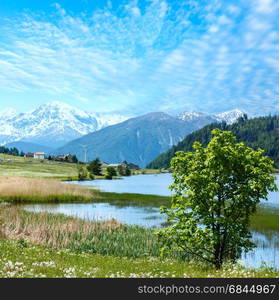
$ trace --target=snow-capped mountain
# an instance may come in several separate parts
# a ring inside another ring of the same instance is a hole
[[[187,111],[177,115],[177,118],[191,124],[196,129],[198,129],[210,123],[216,122],[216,121],[215,117],[212,116],[207,114],[193,111]]]
[[[221,122],[224,121],[228,124],[232,124],[236,122],[238,118],[244,115],[246,113],[238,109],[233,109],[235,110],[232,110],[217,114],[214,115],[217,120],[217,121]]]
[[[196,118],[201,118],[207,116],[206,114],[194,111],[187,111],[182,113],[177,116],[178,118],[184,121],[190,121],[198,119]]]
[[[49,102],[51,103],[44,104],[33,110],[25,113],[19,113],[12,109],[7,109],[1,112],[0,113],[0,144],[5,144],[17,141],[36,143],[54,148],[59,147],[72,140],[81,136],[100,129],[126,120],[128,117],[120,115],[106,114],[97,114],[81,110],[64,103],[58,102]]]
[[[24,149],[28,149],[28,143],[31,143],[30,148],[34,149],[34,144],[45,146],[52,148],[59,148],[71,141],[109,126],[119,124],[130,118],[119,114],[95,113],[75,108],[67,104],[59,102],[51,102],[40,106],[29,112],[20,113],[15,110],[10,108],[6,109],[0,113],[0,145],[10,144],[16,142],[20,142],[20,145],[24,145]],[[166,114],[162,113],[148,114],[148,129],[156,125],[158,121],[166,122],[170,118],[176,119],[185,130],[184,134],[189,133],[213,122],[218,122],[225,121],[230,124],[234,122],[244,113],[237,109],[219,114],[208,114],[192,111],[183,113],[174,118]],[[174,143],[184,138],[183,134],[177,139],[176,137],[169,142],[169,148]],[[142,115],[143,119],[139,118],[142,122],[140,126],[145,127],[145,119]],[[145,147],[148,147],[147,143],[148,139],[141,141]],[[170,126],[169,130],[172,130],[173,123],[169,122]],[[110,132],[113,137],[113,129],[119,127],[113,127]],[[106,151],[114,151],[110,146]],[[167,135],[170,135],[170,131],[167,131]],[[184,122],[183,127],[180,121]],[[125,126],[131,123],[124,123]],[[155,124],[151,125],[152,121]],[[137,135],[140,132],[136,131]]]
[[[0,112],[0,119],[4,119],[7,120],[11,119],[19,114],[19,112],[13,108],[8,108],[4,109],[4,110]]]
[[[227,124],[231,124],[237,121],[237,119],[245,114],[246,113],[238,109],[233,109],[235,110],[227,111],[222,113],[216,114],[208,114],[192,111],[187,111],[180,114],[176,117],[184,121],[191,122],[196,122],[199,127],[203,126],[212,122],[220,122],[225,121]]]
[[[160,154],[175,145],[195,129],[191,124],[178,119],[162,112],[154,112],[135,117],[115,125],[107,127],[74,140],[68,143],[64,146],[54,151],[53,154],[66,153],[76,154],[80,160],[84,160],[84,149],[80,146],[82,145],[87,149],[87,162],[97,157],[103,161],[110,163],[120,162],[125,160],[137,164],[142,167],[154,159]]]

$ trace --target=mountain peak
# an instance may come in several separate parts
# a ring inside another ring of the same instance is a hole
[[[9,107],[6,108],[0,112],[0,118],[6,119],[10,119],[18,115],[19,113],[16,109]]]
[[[211,122],[220,122],[224,121],[228,124],[231,124],[237,121],[237,119],[245,114],[245,112],[239,109],[232,109],[234,110],[227,111],[217,114],[207,114],[199,112],[193,111],[186,111],[177,115],[177,118],[182,120],[191,122],[194,121],[202,121],[207,122],[207,124]]]
[[[84,114],[85,112],[66,103],[57,101],[52,101],[41,105],[34,110],[32,110],[37,112],[40,111],[51,111],[62,112],[60,111],[69,112],[74,112],[80,114]]]
[[[186,111],[182,113],[181,113],[177,116],[178,118],[184,121],[191,121],[198,118],[206,116],[206,114],[200,112],[192,111]]]
[[[16,141],[34,143],[48,146],[59,147],[71,140],[113,124],[123,121],[122,116],[101,114],[99,115],[81,110],[59,101],[53,101],[41,105],[29,112],[19,114],[13,109],[6,110],[0,113],[0,123],[1,129],[0,140],[0,144],[4,144]]]
[[[169,115],[163,112],[152,112],[148,113],[142,116],[140,116],[140,118],[145,119],[156,120],[154,119],[161,120],[171,119],[174,118]]]
[[[237,119],[245,114],[245,112],[239,109],[232,109],[234,110],[227,111],[222,113],[216,114],[214,116],[220,123],[220,121],[224,121],[228,124],[231,124],[237,121]]]

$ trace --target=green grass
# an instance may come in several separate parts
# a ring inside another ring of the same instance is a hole
[[[6,236],[12,238],[20,238],[46,246],[50,246],[53,248],[61,249],[66,248],[79,253],[87,252],[96,254],[135,258],[150,257],[160,257],[160,252],[161,242],[154,233],[153,229],[134,226],[123,225],[114,221],[105,223],[85,220],[60,214],[30,212],[22,210],[20,206],[2,206],[0,212],[0,223],[2,227],[2,233]],[[169,258],[180,260],[191,259],[192,257],[181,254],[183,253],[173,252],[168,255]],[[253,231],[263,232],[262,226],[251,226]],[[262,211],[266,216],[263,221],[269,220],[271,216]],[[266,227],[264,233],[271,233],[270,228]],[[253,221],[257,224],[259,222],[257,219]]]
[[[0,159],[5,160],[0,163],[0,176],[15,176],[30,177],[51,178],[55,178],[63,180],[72,179],[77,179],[77,165],[70,163],[60,163],[52,161],[45,160],[41,160],[8,155],[0,154]],[[12,160],[9,163],[8,159]]]
[[[22,195],[14,196],[6,196],[0,195],[0,200],[1,200],[8,203],[17,204],[29,204],[54,203],[58,204],[59,203],[91,203],[94,201],[90,198],[88,198],[84,196],[78,195],[72,195],[63,194],[59,195],[38,196],[31,196],[33,195],[27,196]]]
[[[108,203],[120,207],[128,206],[141,207],[153,207],[158,208],[162,206],[166,206],[169,207],[171,203],[171,197],[141,194],[123,193],[118,193],[104,192],[97,190],[90,190],[92,193],[92,198],[72,195],[53,195],[44,197],[34,196],[0,196],[1,199],[8,203],[21,204],[26,204],[31,203],[35,204],[46,203]],[[273,231],[279,231],[279,208],[272,208],[264,205],[260,205],[256,214],[252,216],[251,221],[250,229],[258,232]]]
[[[43,178],[48,178],[64,180],[78,180],[78,173],[77,164],[73,163],[60,162],[54,161],[50,161],[46,159],[42,160],[30,158],[26,158],[18,156],[13,156],[5,154],[0,154],[0,159],[4,160],[0,164],[0,176],[16,176],[32,178],[36,177]],[[104,179],[104,176],[95,176],[95,179]],[[106,170],[104,167],[101,171],[105,174]]]
[[[255,231],[264,233],[268,231],[275,231],[279,232],[279,208],[274,208],[262,205],[260,207],[259,205],[257,212],[251,219],[251,223],[250,228]]]
[[[133,170],[133,174],[135,175],[144,174],[156,174],[165,173],[169,173],[169,170],[161,169],[150,169],[142,168],[144,169],[137,170]]]
[[[279,271],[264,267],[257,269],[247,269],[236,264],[225,266],[222,270],[217,271],[208,266],[195,262],[187,262],[181,260],[185,257],[173,252],[167,259],[162,260],[159,256],[160,243],[151,229],[147,229],[136,226],[126,226],[113,230],[96,227],[87,231],[65,231],[63,226],[71,228],[72,224],[80,224],[86,228],[90,227],[86,221],[79,220],[61,215],[45,214],[42,221],[42,215],[21,210],[19,234],[13,237],[0,238],[0,277],[154,277],[279,277]],[[125,193],[113,193],[91,190],[92,198],[72,195],[26,196],[0,197],[4,201],[14,203],[70,203],[101,202],[119,206],[159,207],[163,205],[169,206],[171,197]],[[11,156],[0,155],[1,159],[12,159],[12,163],[5,161],[0,164],[0,176],[14,176],[56,178],[63,180],[76,180],[77,168],[76,164],[50,162]],[[252,217],[251,229],[260,232],[265,232],[279,231],[279,210],[261,206],[256,215]],[[136,174],[151,174],[158,173],[158,170],[139,170]],[[6,214],[11,226],[16,223],[14,216]],[[35,236],[33,242],[29,241],[36,230],[42,233],[39,237]],[[33,222],[33,227],[28,226]]]
[[[16,176],[31,177],[50,178],[64,180],[78,180],[77,164],[71,163],[59,162],[53,161],[49,161],[46,159],[42,160],[30,158],[26,158],[18,156],[13,156],[5,154],[0,154],[0,159],[3,160],[0,164],[0,176]],[[132,175],[145,174],[158,174],[162,172],[167,172],[166,170],[144,169],[138,170],[132,170]],[[102,168],[102,175],[95,176],[95,179],[104,179],[106,172],[106,168]],[[114,177],[115,180],[120,177]]]
[[[30,242],[35,242],[41,245],[59,249],[66,248],[78,253],[86,252],[104,255],[111,255],[121,257],[139,258],[142,257],[159,257],[161,244],[154,232],[154,230],[137,226],[131,226],[123,225],[114,221],[100,222],[88,221],[72,217],[66,216],[62,214],[42,213],[29,212],[21,209],[20,207],[6,206],[0,212],[0,220],[1,224],[0,231],[4,236],[15,239],[20,238]],[[178,259],[185,259],[185,255],[173,253],[168,256]]]
[[[171,201],[171,197],[155,195],[142,194],[132,193],[119,193],[105,192],[97,190],[92,190],[94,197],[91,201],[96,202],[109,203],[118,206],[126,206],[149,207],[159,207],[163,205],[166,206],[170,206]]]
[[[161,259],[159,253],[160,243],[151,229],[147,229],[136,226],[127,226],[112,222],[105,223],[84,221],[76,218],[58,214],[28,212],[13,206],[3,207],[1,209],[0,221],[1,225],[0,237],[0,277],[279,277],[279,271],[266,267],[251,269],[245,268],[237,264],[225,264],[222,270],[217,271],[210,266],[196,261],[191,261],[189,257],[182,257],[175,253],[171,254],[167,258]]]
[[[159,207],[163,205],[168,206],[170,205],[170,197],[161,196],[155,195],[135,194],[129,193],[116,193],[104,192],[97,190],[89,190],[92,194],[92,198],[74,195],[64,195],[34,196],[33,195],[27,196],[20,195],[14,196],[6,196],[0,195],[0,200],[10,203],[17,204],[28,204],[32,203],[36,204],[45,203],[109,203],[116,206],[121,207],[125,206],[148,207]]]
[[[68,250],[56,250],[19,241],[14,241],[0,238],[0,278],[7,277],[25,278],[44,277],[53,278],[57,277],[61,278],[70,277],[92,278],[97,277],[101,278],[112,277],[139,277],[143,278],[154,277],[219,277],[253,277],[257,278],[268,277],[279,277],[279,272],[271,268],[264,267],[256,269],[251,269],[245,268],[239,265],[228,265],[217,271],[207,266],[194,262],[185,263],[167,259],[163,260],[156,258],[152,258],[132,259],[124,257],[107,256],[92,254],[80,254],[74,253]]]

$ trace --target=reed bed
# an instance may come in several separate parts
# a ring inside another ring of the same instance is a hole
[[[35,213],[22,210],[19,206],[1,204],[0,209],[0,278],[7,277],[89,277],[184,277],[279,277],[278,270],[267,267],[263,267],[256,269],[249,269],[237,264],[224,265],[221,270],[215,270],[210,266],[194,260],[173,255],[164,259],[159,258],[159,242],[151,229],[146,229],[134,226],[126,226],[113,219],[105,222],[93,222],[63,215],[46,213]]]
[[[58,180],[50,179],[31,178],[15,177],[0,177],[0,195],[3,199],[12,201],[17,202],[30,202],[38,200],[47,199],[51,200],[52,198],[55,199],[55,196],[72,196],[74,200],[79,197],[83,198],[92,198],[92,194],[89,190],[84,187],[75,184],[63,183]]]
[[[136,226],[126,226],[118,222],[113,219],[105,222],[95,222],[66,216],[61,214],[39,213],[30,212],[22,210],[19,206],[13,206],[0,208],[0,227],[2,236],[10,239],[21,240],[35,244],[50,247],[56,249],[69,249],[79,253],[85,252],[106,255],[112,255],[120,257],[145,257],[149,256],[158,257],[160,253],[159,249],[161,245],[151,229],[147,229]]]

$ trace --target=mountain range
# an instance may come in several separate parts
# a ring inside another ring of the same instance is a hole
[[[51,102],[46,104],[42,105],[31,111],[23,113],[20,113],[13,109],[7,109],[1,112],[0,113],[0,143],[2,145],[20,141],[27,143],[33,143],[53,148],[53,149],[61,146],[74,139],[107,126],[126,120],[129,117],[113,114],[101,114],[87,112],[73,107],[67,104],[59,102]]]
[[[126,161],[135,163],[144,168],[148,163],[154,159],[160,154],[175,145],[187,135],[207,124],[214,122],[220,122],[221,117],[218,119],[209,115],[200,114],[193,112],[186,112],[176,117],[160,112],[156,112],[129,119],[119,124],[107,127],[84,136],[70,142],[63,147],[56,150],[53,154],[58,154],[67,153],[76,154],[80,160],[91,160],[97,157],[108,163]],[[240,115],[239,111],[234,111],[230,114],[225,115],[229,122],[233,122]]]
[[[75,153],[79,159],[84,160],[85,151],[87,151],[86,155],[89,160],[98,157],[103,161],[108,163],[126,161],[135,163],[142,167],[152,160],[160,154],[179,142],[189,133],[195,129],[190,122],[186,122],[161,112],[154,112],[138,117],[132,118],[121,123],[107,127],[98,131],[94,132],[72,141],[61,148],[56,150],[54,154],[69,153]]]
[[[279,168],[279,116],[277,115],[260,117],[249,119],[245,117],[232,124],[222,123],[209,124],[198,130],[188,135],[179,143],[160,155],[153,161],[147,165],[147,168],[157,169],[164,168],[169,168],[171,160],[177,151],[184,151],[189,152],[193,151],[192,145],[196,141],[202,142],[203,147],[207,145],[213,136],[211,133],[212,129],[217,128],[224,130],[232,131],[239,142],[245,142],[246,145],[255,149],[261,148],[261,149],[265,150],[265,155],[269,156],[274,162],[274,167]]]
[[[210,123],[219,122],[225,121],[228,125],[229,124],[236,122],[236,120],[244,114],[244,112],[238,109],[233,109],[235,110],[227,111],[222,113],[216,114],[207,114],[199,112],[191,111],[186,111],[177,115],[177,119],[178,118],[184,121],[191,121],[193,125],[200,128]]]
[[[81,110],[60,102],[51,102],[40,106],[30,112],[20,113],[13,109],[6,109],[0,113],[0,144],[10,147],[16,147],[20,150],[26,152],[42,151],[51,154],[76,154],[80,160],[88,161],[98,157],[102,160],[111,163],[125,160],[135,163],[143,167],[163,152],[169,149],[180,141],[188,134],[210,123],[224,121],[230,125],[245,113],[239,110],[234,110],[218,114],[206,114],[192,111],[184,112],[174,116],[159,112],[150,113],[142,116],[130,117],[119,114],[100,114]]]

